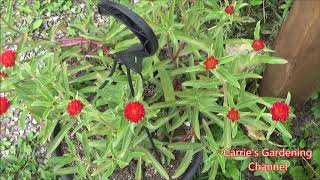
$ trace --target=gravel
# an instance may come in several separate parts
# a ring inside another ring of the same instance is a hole
[[[6,142],[6,144],[10,144],[11,145],[5,147],[5,149],[1,150],[0,153],[0,157],[1,157],[7,154],[11,148],[15,144],[18,139],[19,138],[26,139],[29,133],[33,133],[36,134],[39,132],[40,128],[41,127],[33,117],[29,114],[24,118],[26,119],[21,119],[21,115],[22,111],[13,107],[11,107],[6,114],[6,115],[0,118],[0,138],[1,142]],[[20,127],[19,122],[23,122],[24,120],[24,127]]]

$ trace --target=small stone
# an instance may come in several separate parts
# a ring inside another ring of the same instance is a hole
[[[38,122],[34,119],[32,119],[32,124],[36,125],[37,123]]]
[[[13,121],[18,121],[20,119],[17,117],[13,117]]]

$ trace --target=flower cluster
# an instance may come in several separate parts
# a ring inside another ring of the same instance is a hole
[[[271,109],[272,119],[275,121],[280,121],[285,122],[287,119],[289,115],[289,107],[286,103],[282,102],[277,102],[273,104]]]
[[[204,65],[206,69],[207,70],[211,70],[215,69],[218,63],[218,59],[217,59],[213,56],[208,57],[204,62]]]
[[[289,107],[286,103],[282,102],[275,102],[272,106],[270,112],[274,121],[280,121],[285,122],[287,119],[289,115]],[[234,122],[240,119],[240,117],[239,110],[233,108],[229,110],[227,114],[227,118],[231,121]]]
[[[0,115],[4,114],[9,108],[10,107],[10,103],[6,97],[0,96]]]
[[[70,116],[75,116],[79,114],[82,110],[84,106],[82,102],[81,101],[77,99],[74,99],[70,101],[67,107],[67,110]]]
[[[124,114],[125,118],[134,123],[136,123],[143,119],[145,114],[144,105],[142,103],[138,102],[128,102],[125,107]]]
[[[232,5],[228,5],[227,7],[226,5],[225,12],[227,14],[232,15],[234,12],[234,7]]]
[[[14,51],[10,50],[7,50],[3,52],[0,56],[0,63],[5,67],[11,67],[15,65],[16,55]]]
[[[264,49],[265,45],[264,41],[261,39],[257,39],[259,40],[254,40],[251,46],[255,51],[259,51],[263,49]]]

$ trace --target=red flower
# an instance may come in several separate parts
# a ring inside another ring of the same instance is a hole
[[[0,57],[0,63],[5,67],[10,67],[15,65],[15,63],[16,55],[14,51],[10,50],[7,50],[3,52]]]
[[[79,114],[83,108],[84,106],[82,102],[80,100],[74,99],[75,100],[71,100],[68,105],[67,108],[67,110],[70,116],[75,116]]]
[[[225,12],[226,13],[230,15],[234,13],[234,7],[230,5],[228,5],[227,7],[226,5]]]
[[[0,71],[0,77],[8,77],[8,74],[6,72],[2,71]]]
[[[264,49],[265,45],[264,41],[261,39],[257,39],[259,40],[254,40],[251,46],[255,51],[259,51],[263,49]]]
[[[4,97],[0,96],[0,115],[4,114],[9,108],[10,107],[10,103],[6,97]]]
[[[218,64],[218,61],[215,57],[211,56],[207,58],[204,62],[205,68],[208,70],[215,69],[217,64]]]
[[[288,117],[289,113],[289,107],[286,103],[282,102],[277,102],[273,104],[271,110],[272,118],[274,121],[278,121],[280,120],[284,122],[285,122]]]
[[[231,120],[233,122],[237,121],[240,117],[239,111],[237,109],[233,108],[229,110],[227,116],[227,118]]]
[[[129,102],[125,107],[124,114],[125,118],[134,123],[136,123],[143,119],[145,114],[144,107],[144,105],[142,103],[138,102]]]

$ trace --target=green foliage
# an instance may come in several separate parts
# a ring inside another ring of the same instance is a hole
[[[46,161],[46,160],[36,156],[37,147],[40,144],[36,144],[36,136],[35,138],[32,133],[28,135],[26,140],[19,139],[16,144],[16,146],[12,146],[9,150],[8,154],[0,158],[0,175],[1,173],[0,179],[31,179],[35,177],[48,180],[57,177],[52,171],[51,167],[46,164],[42,164],[38,162],[39,160]],[[1,141],[0,145],[0,149],[4,149],[2,147],[7,145],[5,141]]]
[[[34,31],[41,29],[46,21],[41,18],[44,12],[61,13],[68,11],[76,2],[61,0],[53,2],[40,0],[32,2],[20,2],[16,16],[27,15],[27,25],[17,29],[18,18],[12,18],[13,1],[6,1],[5,17],[1,19],[1,26],[7,34],[1,32],[1,45],[6,44],[5,39],[18,39],[18,57],[22,57],[26,53],[35,49],[41,49],[46,52],[18,62],[13,68],[5,69],[11,77],[1,82],[1,92],[7,92],[13,105],[31,113],[43,126],[38,136],[38,142],[49,144],[47,154],[50,158],[47,164],[53,167],[54,175],[74,174],[77,179],[106,179],[112,175],[115,169],[127,167],[131,161],[137,161],[136,179],[142,179],[142,164],[152,165],[165,180],[170,178],[162,163],[175,159],[173,152],[177,150],[184,153],[182,160],[173,175],[174,179],[180,177],[191,163],[192,156],[201,149],[204,153],[203,173],[207,173],[210,178],[218,177],[238,179],[242,178],[242,171],[246,170],[248,161],[244,159],[229,160],[221,152],[225,147],[242,146],[257,147],[257,141],[248,136],[241,128],[247,126],[257,129],[263,134],[262,143],[268,144],[273,133],[280,135],[285,140],[291,142],[292,136],[286,124],[272,122],[271,115],[266,111],[273,103],[282,99],[256,96],[253,91],[248,91],[249,81],[262,78],[256,67],[266,64],[285,64],[286,60],[276,57],[270,57],[268,48],[258,53],[252,50],[243,54],[227,54],[226,45],[242,44],[250,46],[253,39],[259,38],[264,29],[265,24],[241,13],[250,5],[242,1],[236,1],[232,4],[235,8],[235,12],[232,16],[224,13],[225,4],[215,1],[190,1],[175,0],[141,1],[134,5],[124,0],[120,2],[132,9],[144,18],[156,33],[160,46],[156,55],[145,59],[142,73],[145,83],[138,75],[133,74],[133,80],[136,93],[135,97],[131,97],[124,71],[117,70],[107,86],[102,90],[97,89],[109,75],[112,59],[104,55],[101,49],[90,54],[91,50],[95,48],[89,44],[77,44],[73,46],[61,47],[61,41],[54,35],[59,31],[63,31],[70,37],[80,37],[109,45],[112,54],[139,42],[131,32],[110,16],[103,26],[98,26],[94,19],[97,1],[85,1],[85,6],[80,17],[71,15],[68,23],[60,22],[46,30],[48,34],[45,38],[35,38]],[[123,117],[124,105],[130,101],[139,101],[144,103],[146,116],[140,123],[132,124]],[[70,117],[66,111],[67,103],[74,98],[81,100],[84,104],[84,108],[78,117]],[[186,123],[192,124],[194,135],[186,141],[176,140],[176,135]],[[242,38],[234,36],[234,27],[250,24],[255,27],[250,30],[250,36]],[[160,151],[160,157],[153,155],[144,127],[157,135],[155,139],[156,146]],[[237,122],[230,122],[225,115],[231,107],[239,109],[241,119]],[[210,56],[215,56],[219,61],[217,68],[207,71],[202,63]],[[50,157],[52,152],[63,142],[67,145],[67,149],[63,156]],[[144,91],[145,84],[155,84],[154,95],[146,98]],[[265,177],[279,177],[279,173],[260,173],[255,174]],[[62,127],[54,139],[50,139],[57,124]],[[42,178],[54,176],[43,170],[39,170]],[[87,97],[96,91],[97,95],[91,103]],[[251,6],[260,6],[260,1],[252,1]],[[4,167],[5,174],[10,174],[12,169]],[[175,82],[176,79],[181,80],[180,84]],[[79,154],[79,146],[83,152]],[[199,118],[200,112],[204,118]],[[286,102],[290,104],[290,97]]]

